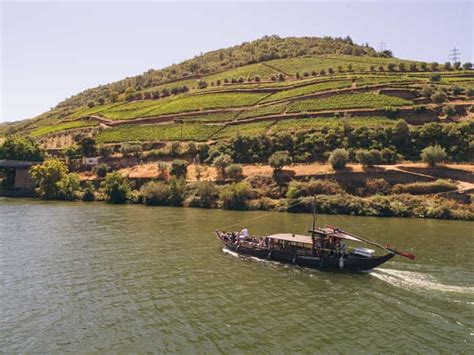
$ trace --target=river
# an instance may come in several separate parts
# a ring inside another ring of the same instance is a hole
[[[297,214],[212,210],[131,205],[114,206],[102,203],[60,202],[0,198],[0,351],[7,352],[137,352],[236,353],[313,352],[472,353],[474,349],[474,247],[473,222],[338,216],[318,216],[318,224],[336,224],[355,233],[408,250],[418,256],[415,261],[397,257],[373,272],[352,275],[327,273],[239,257],[225,252],[213,233],[216,228],[249,228],[250,232],[261,234],[287,231],[304,233],[311,224],[309,215]]]

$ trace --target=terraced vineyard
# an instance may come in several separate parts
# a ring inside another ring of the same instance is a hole
[[[474,99],[474,72],[469,69],[444,70],[441,65],[434,69],[427,63],[391,58],[368,47],[355,45],[340,39],[291,38],[285,39],[271,37],[222,50],[208,53],[185,62],[160,70],[151,70],[140,75],[85,91],[60,103],[56,108],[33,119],[2,127],[0,134],[14,133],[27,134],[46,143],[48,136],[68,135],[83,130],[85,134],[92,134],[101,143],[136,141],[214,141],[242,135],[255,136],[346,125],[374,127],[392,125],[397,118],[420,124],[432,121],[453,119],[445,115],[451,103],[456,105],[455,118],[460,121],[473,119],[469,111]],[[340,118],[344,110],[357,111],[357,117]],[[432,99],[434,92],[442,99]],[[317,117],[323,110],[326,117]],[[347,51],[358,55],[345,55]],[[386,111],[388,116],[379,116]],[[94,129],[99,123],[102,128]]]

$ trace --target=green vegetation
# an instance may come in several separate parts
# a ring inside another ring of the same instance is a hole
[[[127,178],[123,176],[117,172],[107,174],[104,180],[101,184],[101,188],[103,191],[104,197],[107,202],[118,204],[120,203],[124,203],[130,198],[131,194],[131,186]]]
[[[142,142],[149,141],[167,140],[169,141],[178,140],[205,141],[215,132],[221,127],[217,126],[209,126],[201,124],[171,124],[149,125],[125,125],[111,128],[103,131],[98,134],[97,139],[98,143],[124,142],[129,141],[138,141]]]
[[[30,171],[31,176],[33,181],[37,187],[35,191],[40,198],[47,199],[51,199],[72,200],[76,199],[79,188],[80,181],[78,175],[74,173],[69,173],[69,170],[63,162],[57,159],[48,159],[41,164],[33,166]]]
[[[340,148],[338,148],[331,152],[331,153],[328,160],[332,167],[337,170],[345,168],[346,165],[349,161],[349,153],[346,149]]]
[[[436,146],[429,146],[423,149],[422,152],[421,157],[424,162],[431,166],[435,166],[439,163],[442,162],[447,159],[447,155],[445,149],[443,148],[439,145],[434,145]]]
[[[227,126],[221,130],[217,131],[217,133],[213,134],[212,137],[214,139],[218,139],[229,138],[234,137],[240,135],[251,136],[255,136],[265,134],[269,128],[273,123],[273,121],[261,121],[263,122],[258,122],[246,124],[235,125],[231,125]]]
[[[356,108],[371,108],[376,109],[394,106],[411,105],[410,101],[386,95],[379,95],[372,93],[361,93],[357,94],[339,95],[326,98],[318,99],[306,99],[292,103],[289,108],[289,112],[319,111],[328,110],[332,110]]]
[[[260,102],[267,102],[280,100],[313,93],[322,91],[338,89],[351,87],[351,81],[347,80],[334,80],[330,81],[308,85],[287,90],[277,92],[267,97]]]
[[[281,113],[286,109],[287,105],[285,102],[284,104],[280,104],[264,106],[255,108],[250,110],[242,111],[242,113],[238,115],[237,119],[239,120],[254,117],[277,114]]]
[[[43,136],[47,134],[58,132],[74,129],[88,127],[92,127],[97,125],[97,122],[88,120],[80,120],[78,121],[73,121],[55,124],[53,125],[46,125],[38,128],[34,130],[30,133],[32,137],[39,137]]]

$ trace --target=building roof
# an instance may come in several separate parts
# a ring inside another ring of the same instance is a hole
[[[29,168],[34,165],[41,163],[39,162],[26,161],[14,160],[0,160],[0,167],[5,168]]]

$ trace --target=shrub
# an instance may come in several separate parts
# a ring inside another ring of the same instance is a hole
[[[441,146],[437,145],[433,146],[429,146],[423,149],[422,152],[421,157],[424,162],[431,166],[435,166],[440,162],[446,160],[447,156],[447,155],[445,151]]]
[[[248,208],[247,204],[251,197],[251,190],[249,186],[243,182],[235,183],[231,185],[226,186],[221,192],[220,196],[222,203],[223,209],[244,210]]]
[[[430,80],[433,82],[439,82],[441,79],[441,75],[438,73],[432,73],[430,77]]]
[[[365,189],[368,194],[386,194],[388,193],[390,189],[390,185],[384,179],[378,178],[370,178],[365,181]]]
[[[452,105],[447,105],[443,106],[442,112],[445,116],[450,117],[454,115],[455,115],[456,111],[454,106]]]
[[[169,191],[168,187],[165,183],[152,181],[143,185],[140,190],[140,194],[145,205],[167,205],[169,200]]]
[[[441,103],[445,102],[447,98],[446,94],[440,91],[436,92],[431,95],[431,100],[435,103]]]
[[[363,165],[365,167],[371,167],[377,164],[379,164],[383,163],[382,155],[380,151],[375,149],[367,150],[363,149],[356,151],[356,157],[357,161]]]
[[[188,162],[184,160],[175,160],[172,162],[170,174],[175,176],[179,178],[186,178],[187,169],[188,165]]]
[[[57,159],[48,159],[41,164],[33,166],[30,170],[30,174],[34,183],[37,187],[35,190],[38,196],[44,199],[54,199],[58,198],[60,193],[58,183],[62,178],[68,174],[68,169],[64,163]]]
[[[121,146],[121,153],[125,156],[133,156],[139,154],[142,150],[142,146],[139,144],[134,144],[126,143]]]
[[[95,139],[91,137],[84,137],[79,143],[79,145],[80,151],[83,156],[88,157],[96,155],[97,152],[97,148]]]
[[[473,66],[472,63],[468,62],[467,62],[462,65],[463,69],[467,70],[471,70]]]
[[[217,170],[218,174],[223,178],[225,178],[226,174],[226,170],[225,169],[232,163],[232,159],[229,155],[225,154],[222,154],[218,156],[213,160],[213,165]]]
[[[180,143],[178,142],[172,142],[171,145],[170,151],[170,155],[173,157],[175,157],[179,156],[180,152]]]
[[[208,208],[214,207],[219,195],[214,183],[205,181],[207,182],[199,182],[194,185],[196,189],[194,193],[189,202],[189,206],[193,207],[197,207]]]
[[[113,203],[122,203],[126,202],[129,198],[131,193],[131,187],[128,178],[124,177],[116,171],[112,173],[108,173],[105,178],[101,185],[106,201]]]
[[[463,92],[463,88],[459,86],[455,85],[451,87],[451,91],[453,94],[454,95],[458,95],[462,93]]]
[[[239,164],[231,164],[225,169],[226,175],[229,178],[234,180],[238,180],[242,179],[243,175],[243,170],[241,165]]]
[[[93,108],[95,105],[96,104],[92,101],[88,101],[87,105],[89,108]]]
[[[273,171],[279,171],[286,165],[288,165],[292,163],[292,161],[291,157],[287,151],[277,151],[270,156],[268,160],[269,165],[275,170]]]
[[[57,198],[63,200],[69,200],[69,201],[77,199],[77,195],[80,189],[80,179],[78,174],[74,173],[70,173],[63,176],[57,183],[58,194]]]
[[[87,181],[83,190],[82,199],[82,201],[88,202],[96,200],[95,199],[95,190],[91,182],[89,181]]]
[[[443,192],[457,190],[457,184],[452,182],[445,180],[440,179],[432,182],[419,182],[407,184],[399,184],[395,185],[392,189],[393,193],[399,194],[406,193],[414,195],[430,194]]]
[[[429,98],[434,92],[434,88],[430,85],[424,85],[421,91],[422,96]]]
[[[349,160],[349,155],[348,151],[342,148],[338,148],[331,152],[331,153],[328,160],[329,162],[335,170],[345,168],[345,167]]]
[[[186,182],[185,179],[181,178],[172,178],[169,183],[169,203],[173,206],[181,206],[184,199],[186,186]]]
[[[286,197],[290,199],[294,199],[307,196],[319,195],[320,194],[331,195],[344,193],[344,191],[340,185],[335,181],[323,179],[312,179],[308,182],[303,182],[291,181],[289,185],[287,190]]]
[[[97,176],[102,177],[102,178],[106,176],[109,171],[109,166],[104,163],[100,163],[102,164],[98,164],[95,168],[95,171],[97,175]]]

